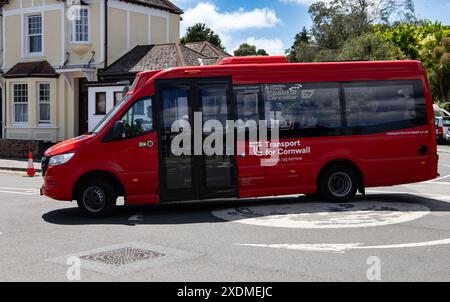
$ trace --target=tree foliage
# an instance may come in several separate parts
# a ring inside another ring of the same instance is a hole
[[[440,101],[446,103],[450,103],[450,37],[444,37],[441,41],[433,50],[431,56],[432,61],[434,64],[434,68],[430,70],[430,81],[436,93],[440,94]]]
[[[414,13],[414,6],[412,0],[334,0],[328,3],[319,1],[312,4],[308,10],[313,20],[313,25],[311,30],[313,38],[318,45],[325,49],[337,49],[341,48],[344,42],[351,38],[359,36],[371,30],[371,25],[376,24],[382,24],[389,25],[393,19],[397,19],[410,21],[415,20]]]
[[[256,46],[248,44],[249,43],[242,43],[239,47],[239,48],[234,51],[234,56],[266,56],[269,54],[263,49],[257,49]]]
[[[338,60],[342,61],[359,60],[375,61],[376,60],[388,60],[405,59],[407,58],[398,46],[386,40],[374,33],[367,33],[360,36],[349,39],[344,44],[338,55]]]
[[[203,23],[196,23],[196,24],[187,28],[186,33],[180,40],[182,44],[193,42],[202,42],[206,41],[210,43],[223,50],[225,50],[225,48],[222,44],[221,38],[213,31],[209,28]]]
[[[330,61],[365,60],[388,60],[405,59],[420,60],[427,70],[434,100],[450,108],[450,27],[437,22],[433,22],[426,20],[418,20],[415,15],[413,0],[333,0],[326,2],[319,1],[312,4],[309,9],[313,24],[309,30],[304,28],[295,36],[293,45],[285,51],[290,61],[295,62]]]

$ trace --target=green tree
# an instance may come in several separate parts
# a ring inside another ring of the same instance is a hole
[[[443,25],[439,22],[421,21],[416,22],[406,22],[398,23],[393,26],[385,26],[379,25],[374,28],[375,32],[380,35],[385,39],[397,45],[410,59],[417,60],[425,60],[424,64],[427,64],[426,59],[431,59],[430,55],[433,49],[442,39],[444,37],[450,35],[450,26]],[[423,41],[431,37],[435,37],[436,45],[427,45],[428,49],[428,55],[423,56],[424,49]]]
[[[310,37],[306,27],[303,27],[302,31],[296,34],[293,45],[285,51],[288,57],[291,62],[303,62],[312,61],[314,57],[315,49],[310,47],[309,46]]]
[[[434,22],[426,21],[407,22],[399,23],[392,26],[375,26],[375,32],[386,40],[396,45],[405,53],[408,58],[421,61],[426,68],[434,100],[446,108],[450,108],[450,102],[446,83],[450,82],[446,61],[448,51],[447,42],[450,37],[450,26],[443,25],[438,22]]]
[[[317,44],[325,49],[338,49],[350,38],[359,36],[371,30],[373,24],[390,24],[390,19],[394,19],[410,20],[414,19],[414,6],[412,0],[334,0],[329,3],[321,2],[315,2],[309,8],[309,12],[313,20],[312,35]]]
[[[242,43],[239,47],[239,48],[234,51],[234,56],[266,56],[268,55],[266,51],[263,49],[257,49],[256,46],[248,44],[249,43]]]
[[[267,50],[262,49],[258,49],[256,53],[257,56],[266,56],[270,55],[265,51]]]
[[[318,56],[318,48],[311,44],[307,42],[301,41],[299,41],[291,47],[288,51],[287,55],[290,62],[310,62],[315,61]]]
[[[338,60],[342,61],[361,60],[368,60],[372,61],[377,60],[390,60],[405,59],[406,57],[399,47],[392,43],[383,39],[383,38],[374,33],[367,33],[360,36],[349,39],[344,44],[338,55]]]
[[[203,23],[196,23],[196,24],[187,28],[186,33],[180,40],[183,45],[190,42],[202,42],[206,41],[225,51],[225,47],[222,44],[221,38],[213,31],[209,28]]]
[[[434,49],[432,54],[432,58],[435,67],[431,70],[430,77],[430,81],[435,90],[435,93],[439,93],[439,100],[446,104],[448,108],[450,101],[450,37],[444,37],[438,45]]]

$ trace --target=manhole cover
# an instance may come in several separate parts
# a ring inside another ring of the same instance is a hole
[[[80,257],[82,259],[99,262],[106,264],[118,266],[126,265],[132,263],[153,258],[157,258],[165,256],[165,254],[160,253],[149,250],[142,249],[130,247],[126,247],[118,249],[101,252]]]
[[[117,275],[129,273],[141,272],[145,270],[162,266],[177,262],[184,262],[190,259],[196,258],[202,255],[194,252],[140,242],[128,242],[126,243],[103,247],[87,251],[80,252],[49,259],[46,261],[62,265],[67,269],[68,267],[68,259],[72,257],[78,257],[80,260],[80,266],[82,273],[86,270],[113,275]]]

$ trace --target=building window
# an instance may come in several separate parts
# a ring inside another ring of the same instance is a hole
[[[28,88],[27,84],[13,84],[13,101],[12,99],[13,106],[13,117],[14,123],[23,124],[28,122]]]
[[[40,14],[38,15],[31,15],[27,17],[27,49],[29,54],[34,54],[43,52],[42,51],[42,15]]]
[[[117,91],[115,92],[114,93],[114,105],[115,107],[118,103],[119,104],[123,97],[123,93],[121,91]]]
[[[95,114],[98,115],[105,115],[106,113],[106,92],[97,92],[95,95]]]
[[[50,101],[50,84],[48,83],[40,83],[38,86],[38,120],[39,124],[49,124],[51,123],[51,119],[50,114],[51,114]]]
[[[77,43],[82,43],[89,42],[89,9],[87,8],[80,8],[76,10],[76,16],[75,14],[74,19],[71,23],[72,30],[71,28],[72,35],[71,38],[72,42]]]

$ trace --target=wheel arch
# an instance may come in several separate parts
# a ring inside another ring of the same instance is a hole
[[[345,158],[339,158],[327,162],[320,170],[317,176],[316,182],[316,186],[319,187],[319,182],[322,176],[330,167],[338,165],[345,166],[349,167],[350,168],[355,171],[358,177],[358,190],[361,194],[365,194],[365,182],[364,173],[363,173],[361,168],[353,161]]]
[[[126,192],[124,186],[117,176],[110,172],[103,170],[94,170],[87,172],[80,176],[77,181],[76,181],[72,191],[72,199],[76,199],[77,192],[82,184],[91,179],[100,179],[104,180],[108,182],[112,185],[118,196],[126,196]]]

